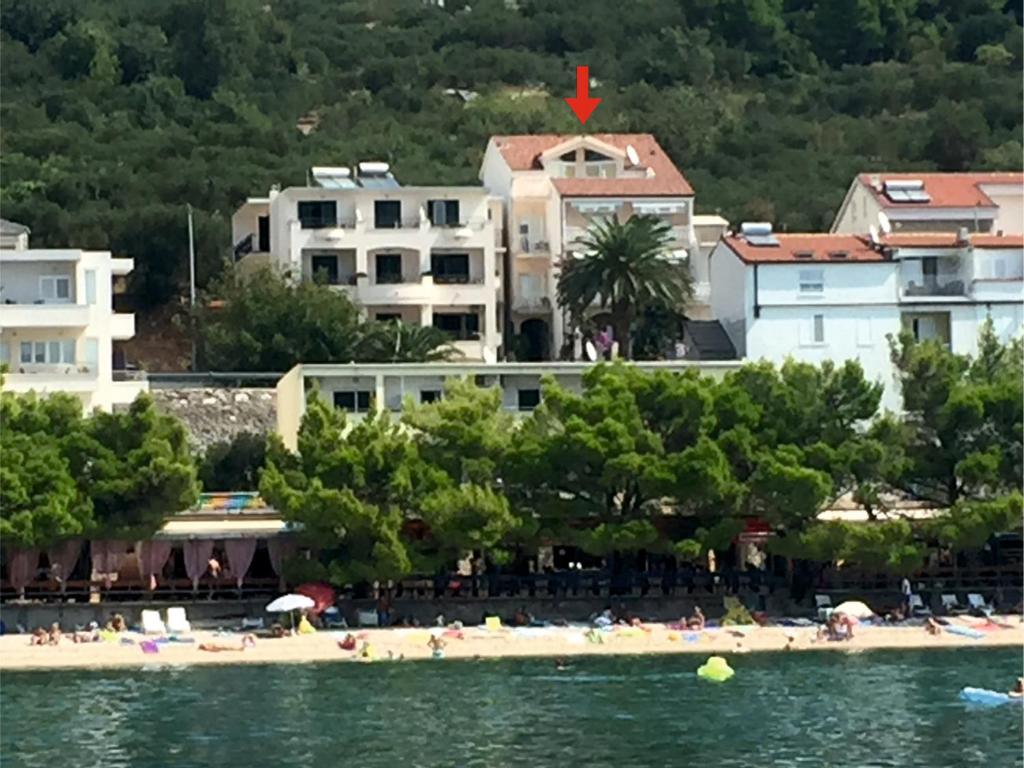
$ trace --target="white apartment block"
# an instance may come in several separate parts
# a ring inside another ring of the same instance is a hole
[[[831,229],[835,233],[866,235],[875,226],[881,234],[907,232],[957,232],[962,228],[979,233],[1018,235],[1024,233],[1024,174],[1017,172],[981,172],[977,173],[862,173],[853,180]]]
[[[370,318],[437,327],[449,333],[454,346],[466,360],[493,361],[499,357],[502,339],[499,321],[501,265],[498,255],[502,242],[500,204],[479,187],[401,187],[384,163],[360,163],[356,169],[333,167],[312,168],[309,186],[272,190],[267,198],[251,198],[234,213],[232,224],[235,253],[244,271],[261,264],[302,279],[321,279],[349,294]]]
[[[515,412],[530,412],[542,401],[541,378],[550,376],[563,387],[576,392],[582,391],[582,376],[595,364],[581,362],[514,363],[501,362],[488,364],[457,363],[361,364],[324,365],[302,364],[295,366],[276,385],[277,432],[290,450],[296,450],[298,432],[310,398],[318,397],[347,412],[350,419],[357,420],[374,410],[386,410],[397,415],[408,402],[416,404],[433,402],[442,398],[447,380],[471,377],[478,386],[501,388],[503,409]],[[718,379],[742,366],[738,361],[658,361],[629,363],[644,371],[665,371],[679,373],[695,369],[703,375]]]
[[[809,362],[860,360],[868,379],[885,384],[884,406],[897,411],[901,405],[890,358],[888,337],[907,329],[919,339],[937,339],[959,354],[975,353],[980,327],[990,317],[1001,340],[1020,335],[1024,326],[1024,236],[958,233],[895,233],[878,238],[847,234],[773,234],[768,224],[745,224],[741,233],[725,235],[712,253],[710,263],[712,310],[743,359],[781,363],[788,358]]]
[[[112,341],[130,339],[134,334],[134,315],[113,312],[113,278],[127,275],[133,269],[133,259],[113,258],[109,252],[85,251],[74,249],[30,249],[23,240],[10,248],[0,248],[0,362],[6,366],[2,388],[15,392],[35,391],[41,393],[64,392],[78,396],[87,410],[98,408],[110,411],[115,405],[126,405],[147,388],[147,381],[135,376],[129,378],[113,371]]]
[[[488,144],[479,175],[487,191],[505,200],[507,334],[521,337],[525,360],[558,359],[567,341],[567,318],[555,299],[560,258],[573,254],[577,241],[595,220],[617,216],[621,221],[641,212],[661,217],[672,225],[674,257],[688,260],[696,283],[695,303],[687,312],[693,318],[707,318],[709,290],[706,257],[726,225],[719,217],[694,217],[694,191],[651,134],[598,134],[577,136],[565,135],[494,136]]]

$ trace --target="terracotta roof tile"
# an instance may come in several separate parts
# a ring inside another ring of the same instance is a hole
[[[958,233],[949,232],[941,233],[895,233],[883,236],[882,243],[887,246],[908,248],[921,247],[957,247]],[[1024,234],[1012,235],[1000,235],[981,233],[971,233],[969,237],[971,245],[976,248],[1024,248]]]
[[[1024,193],[1024,172],[939,173],[907,172],[903,173],[860,173],[858,179],[874,196],[883,207],[891,208],[992,207],[996,205],[980,187],[984,185],[1020,185]],[[920,180],[931,199],[929,203],[892,202],[883,191],[875,188],[871,182],[876,179],[881,184],[887,181],[908,180]]]
[[[589,134],[593,138],[623,151],[631,144],[636,150],[642,166],[653,170],[653,176],[646,178],[624,179],[579,178],[575,179],[561,178],[552,181],[562,196],[690,196],[695,192],[652,134]],[[496,136],[491,138],[512,171],[540,170],[539,156],[547,150],[580,136],[565,134],[544,134],[540,135]]]
[[[746,263],[850,263],[881,262],[886,260],[884,255],[872,246],[867,238],[845,234],[796,234],[778,233],[773,236],[778,242],[778,246],[762,246],[750,244],[742,234],[731,234],[723,237],[723,241]],[[834,257],[835,253],[846,253],[845,257]]]

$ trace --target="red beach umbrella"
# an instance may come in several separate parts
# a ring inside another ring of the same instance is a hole
[[[325,583],[320,582],[318,583],[310,583],[304,584],[298,587],[295,592],[314,600],[315,604],[312,610],[315,614],[319,614],[328,608],[334,605],[336,598],[336,592],[331,586]]]

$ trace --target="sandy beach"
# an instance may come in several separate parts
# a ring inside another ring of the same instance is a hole
[[[815,627],[754,626],[707,629],[697,634],[653,623],[642,628],[621,626],[599,633],[600,642],[588,641],[583,627],[503,628],[497,631],[476,627],[445,631],[444,659],[689,653],[703,655],[777,651],[859,652],[881,649],[1024,647],[1024,627],[1019,616],[993,617],[1000,627],[980,619],[956,618],[956,626],[977,628],[981,637],[970,637],[945,631],[934,637],[922,627],[858,626],[852,640],[833,641],[817,640]],[[0,670],[123,667],[170,665],[257,663],[360,662],[355,652],[338,648],[346,630],[321,630],[315,634],[275,639],[260,639],[246,650],[200,651],[203,643],[240,648],[242,633],[191,632],[183,642],[157,641],[157,653],[145,653],[139,643],[158,639],[128,632],[118,642],[73,643],[67,636],[56,646],[31,646],[29,635],[0,636]],[[360,644],[369,643],[374,661],[431,659],[428,628],[351,630]]]

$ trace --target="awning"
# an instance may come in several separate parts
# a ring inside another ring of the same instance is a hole
[[[270,538],[298,531],[298,526],[289,523],[278,517],[257,519],[233,517],[213,520],[173,519],[166,522],[153,538],[167,540],[256,538]]]

